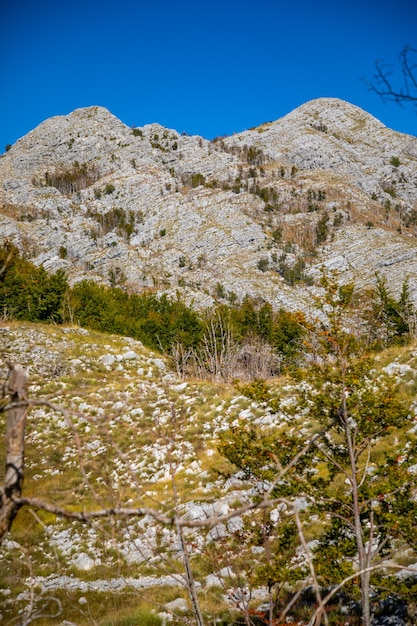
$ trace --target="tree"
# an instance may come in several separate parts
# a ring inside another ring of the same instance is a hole
[[[376,72],[373,77],[373,81],[367,81],[368,89],[374,92],[386,102],[394,102],[401,105],[417,103],[417,49],[407,45],[400,52],[399,59],[401,79],[400,85],[394,85],[391,76],[395,73],[391,65],[387,65],[381,60],[377,60],[375,63]]]
[[[409,410],[410,401],[394,379],[376,372],[371,359],[362,356],[363,346],[350,331],[352,315],[350,308],[354,290],[348,287],[340,288],[334,278],[323,276],[324,296],[316,303],[322,315],[315,323],[308,326],[311,340],[307,346],[312,365],[299,376],[299,385],[291,390],[293,411],[292,416],[286,398],[274,400],[276,409],[287,407],[285,424],[268,432],[244,426],[225,433],[222,446],[223,453],[248,476],[272,483],[277,469],[294,457],[305,442],[305,438],[320,430],[323,434],[285,477],[274,487],[273,496],[293,503],[294,508],[304,498],[308,505],[299,515],[306,532],[316,542],[312,562],[317,580],[324,589],[332,589],[323,601],[329,601],[334,592],[344,586],[360,602],[363,625],[369,626],[371,622],[370,592],[391,586],[387,568],[396,553],[405,550],[417,557],[417,544],[412,530],[417,511],[414,467],[417,460],[416,439]],[[278,525],[276,532],[279,544],[282,529]],[[320,607],[314,616],[320,621]],[[303,428],[299,424],[301,415]]]

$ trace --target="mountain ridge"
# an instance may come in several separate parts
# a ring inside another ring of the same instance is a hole
[[[88,277],[108,284],[115,281],[133,291],[149,289],[178,291],[201,307],[208,306],[224,294],[242,299],[246,294],[269,301],[274,307],[305,308],[311,298],[312,282],[321,264],[339,270],[341,281],[354,280],[369,287],[376,272],[381,272],[395,292],[405,276],[417,277],[417,263],[414,256],[417,215],[417,138],[392,131],[360,108],[338,99],[320,98],[307,103],[278,120],[253,129],[211,141],[152,124],[130,129],[104,107],[88,107],[48,119],[22,138],[0,160],[0,240],[11,239],[30,259],[50,270],[64,268],[72,282]],[[304,266],[299,278],[291,283],[288,269]],[[386,264],[385,253],[392,250],[391,262]],[[411,288],[413,299],[417,298],[416,288]]]

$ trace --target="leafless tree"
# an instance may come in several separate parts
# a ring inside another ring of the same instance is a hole
[[[400,83],[393,83],[395,71],[393,66],[385,63],[382,59],[375,62],[375,73],[371,81],[365,81],[369,90],[375,92],[384,102],[394,102],[401,106],[411,103],[417,107],[417,49],[406,44],[399,55]]]

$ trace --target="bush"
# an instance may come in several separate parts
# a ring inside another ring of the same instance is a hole
[[[326,211],[318,222],[316,228],[316,242],[318,245],[323,243],[327,240],[328,232],[328,215]]]
[[[16,320],[43,321],[61,323],[64,293],[68,290],[68,286],[64,270],[59,270],[54,274],[48,274],[43,267],[37,267],[20,256],[19,251],[12,244],[7,244],[0,249],[0,310]]]
[[[186,347],[196,346],[202,334],[202,324],[196,312],[189,308],[179,300],[171,300],[166,296],[130,294],[118,288],[110,288],[88,281],[82,281],[74,286],[71,293],[74,318],[79,325],[96,330],[129,336],[140,340],[147,346],[153,349],[170,351],[173,345],[180,343]]]
[[[281,242],[282,238],[282,227],[279,227],[272,232],[272,237],[274,241],[278,243]]]
[[[258,262],[257,267],[260,271],[264,272],[268,270],[269,266],[269,262],[268,258],[261,258]]]
[[[191,180],[190,178],[191,185],[194,189],[195,188],[199,186],[204,186],[206,182],[205,176],[200,173],[196,173],[191,175]]]
[[[112,194],[115,190],[115,188],[113,184],[109,183],[107,184],[106,185],[104,191],[105,194],[108,195]]]

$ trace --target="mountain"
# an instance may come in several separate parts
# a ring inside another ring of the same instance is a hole
[[[247,294],[290,309],[308,307],[315,278],[322,264],[339,272],[341,282],[353,279],[361,285],[371,285],[377,272],[386,278],[392,291],[397,294],[405,277],[410,278],[411,296],[417,300],[417,138],[393,131],[364,111],[339,99],[320,98],[305,104],[279,120],[234,135],[210,141],[153,124],[131,129],[102,107],[81,108],[67,115],[48,119],[13,145],[0,159],[0,239],[13,241],[31,260],[51,271],[63,267],[72,283],[87,277],[105,283],[122,285],[133,291],[152,289],[181,293],[198,306],[207,307],[216,299],[241,299]]]

